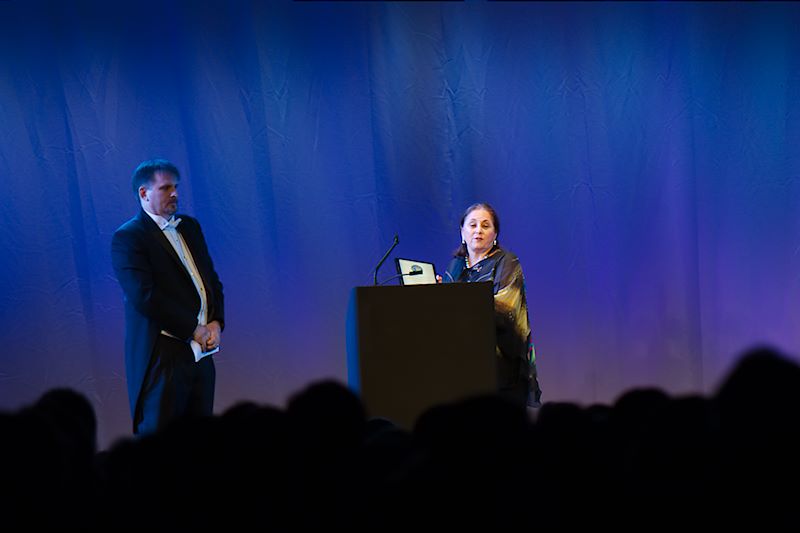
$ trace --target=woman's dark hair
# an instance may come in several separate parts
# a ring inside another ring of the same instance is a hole
[[[155,173],[159,171],[166,172],[173,174],[177,180],[180,178],[180,174],[176,166],[172,163],[164,159],[154,159],[144,161],[138,165],[132,176],[131,182],[133,191],[138,196],[138,191],[142,184],[146,186],[153,181]]]
[[[500,232],[500,222],[496,211],[490,204],[483,202],[479,202],[473,204],[466,208],[460,220],[460,228],[462,228],[467,217],[471,212],[477,209],[485,209],[491,216],[495,231],[498,237]],[[467,255],[467,251],[466,244],[462,242],[454,252],[454,256],[463,257]]]

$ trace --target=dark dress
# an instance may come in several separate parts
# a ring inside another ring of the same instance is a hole
[[[525,401],[529,405],[536,406],[540,404],[541,391],[538,383],[535,362],[535,354],[529,322],[524,276],[518,257],[514,254],[496,245],[485,258],[470,268],[466,268],[466,257],[456,255],[449,264],[443,277],[443,282],[493,282],[497,344],[496,351],[497,357],[498,391],[503,395]]]

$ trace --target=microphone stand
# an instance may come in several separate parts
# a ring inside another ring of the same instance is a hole
[[[399,243],[399,238],[397,234],[394,237],[392,246],[387,251],[381,259],[377,265],[374,270],[374,285],[378,285],[377,275],[379,269],[384,262],[392,251]]]

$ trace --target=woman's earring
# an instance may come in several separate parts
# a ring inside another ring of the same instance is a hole
[[[493,246],[496,246],[497,244],[496,238],[493,242]]]

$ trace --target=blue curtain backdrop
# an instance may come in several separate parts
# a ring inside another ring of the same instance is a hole
[[[481,199],[494,204],[502,217],[502,242],[520,256],[526,275],[542,384],[548,401],[609,402],[633,386],[654,385],[676,394],[713,391],[742,349],[763,341],[797,353],[800,327],[800,6],[780,3],[406,3],[140,2],[40,1],[0,0],[0,308],[0,409],[16,409],[56,386],[71,386],[88,395],[97,410],[103,446],[130,432],[123,363],[123,301],[109,262],[112,231],[138,210],[128,178],[140,160],[157,156],[171,159],[182,169],[181,210],[200,219],[226,290],[228,326],[218,362],[217,412],[241,400],[278,404],[313,379],[345,377],[345,312],[350,288],[371,283],[371,269],[398,233],[398,255],[435,261],[442,268],[459,240],[458,219],[465,205]]]

